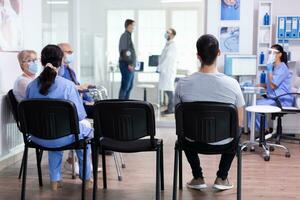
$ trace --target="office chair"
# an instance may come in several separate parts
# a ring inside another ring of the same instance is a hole
[[[300,112],[300,110],[297,104],[297,100],[300,96],[300,93],[288,93],[281,95],[274,98],[269,98],[274,100],[279,108],[281,109],[281,112],[279,113],[272,114],[271,118],[274,120],[277,118],[277,123],[276,132],[273,136],[274,139],[275,137],[276,144],[280,144],[281,140],[281,139],[285,139],[292,140],[300,141],[300,139],[287,135],[283,135],[282,130],[282,117],[289,114],[299,114]],[[285,107],[281,105],[280,98],[281,98],[288,95],[292,95],[294,98],[294,102],[292,106],[290,107]]]
[[[153,107],[150,103],[141,101],[107,100],[96,102],[95,106],[94,121],[94,138],[92,143],[93,159],[93,166],[98,166],[98,158],[97,154],[100,147],[102,150],[103,184],[105,190],[107,187],[106,162],[105,151],[110,150],[115,152],[132,153],[150,151],[156,151],[156,200],[160,200],[160,189],[164,191],[164,181],[163,158],[163,140],[155,138],[155,120]],[[94,178],[93,200],[97,199],[97,172],[95,167],[93,172]],[[144,138],[149,137],[151,138]]]
[[[16,123],[19,130],[20,132],[20,124],[18,114],[18,102],[13,93],[13,90],[9,90],[6,97],[7,97],[7,101],[11,111],[12,111],[13,117]],[[42,174],[41,168],[41,164],[43,152],[42,150],[36,149],[37,168],[38,169],[39,183],[41,187],[43,185],[41,180]],[[19,171],[18,179],[21,179],[23,168],[24,159],[24,155],[25,151],[23,153],[20,170]]]
[[[85,176],[86,172],[87,150],[87,145],[90,141],[90,138],[79,139],[80,130],[79,127],[79,122],[76,107],[72,102],[64,100],[42,99],[33,99],[20,102],[18,108],[19,112],[18,112],[20,123],[21,132],[23,133],[23,137],[25,145],[24,156],[22,185],[21,200],[25,199],[27,171],[28,149],[33,148],[39,149],[47,151],[60,151],[76,149],[83,149],[84,158],[83,159],[83,167],[82,188],[82,192],[81,199],[85,199]],[[31,135],[41,139],[45,139],[49,140],[61,138],[66,136],[73,135],[75,140],[73,143],[57,148],[48,148],[35,143],[30,139]]]
[[[238,124],[238,116],[236,107],[234,105],[230,104],[211,102],[190,102],[188,103],[181,103],[176,106],[175,114],[176,122],[176,134],[178,138],[175,145],[174,169],[173,186],[173,200],[177,200],[177,182],[178,170],[179,172],[179,189],[182,190],[182,151],[187,149],[196,151],[200,154],[208,154],[206,155],[229,153],[237,153],[237,199],[241,200],[241,166],[242,164],[241,157],[240,132]],[[223,140],[229,138],[233,138],[232,142],[222,145],[213,145],[207,144]]]

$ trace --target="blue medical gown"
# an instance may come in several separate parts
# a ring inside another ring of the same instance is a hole
[[[38,78],[31,82],[28,86],[26,91],[27,99],[36,98],[44,99],[44,98],[68,100],[74,103],[76,107],[78,113],[80,133],[79,138],[81,139],[85,137],[93,137],[93,128],[86,126],[82,120],[84,120],[86,116],[82,101],[74,83],[60,76],[56,76],[55,81],[49,89],[47,95],[42,95],[39,91],[40,87]],[[61,180],[61,169],[63,152],[59,151],[48,151],[49,163],[49,169],[50,177],[51,181],[57,181]],[[34,142],[42,146],[53,148],[60,147],[71,143],[75,141],[74,135],[70,135],[58,139],[52,140],[48,140],[42,139],[32,136],[29,138]],[[86,179],[90,179],[91,175],[90,147],[88,145],[87,158],[87,168]],[[80,177],[82,177],[83,150],[78,150],[76,151],[79,161],[80,173]]]

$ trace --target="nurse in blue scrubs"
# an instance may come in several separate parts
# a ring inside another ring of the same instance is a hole
[[[291,88],[292,74],[289,69],[287,65],[287,54],[281,45],[275,44],[269,50],[269,55],[267,67],[267,75],[266,84],[261,85],[266,88],[267,96],[268,98],[261,99],[257,100],[257,105],[270,105],[277,106],[276,102],[272,98],[288,93],[291,93]],[[294,97],[290,95],[286,95],[279,99],[282,106],[287,107],[292,106],[294,101]],[[259,128],[260,121],[260,117],[256,116],[256,128]],[[250,116],[248,119],[250,120]]]
[[[28,85],[26,93],[27,95],[27,99],[36,98],[40,98],[63,99],[72,101],[75,105],[78,113],[80,132],[79,138],[89,137],[93,137],[93,130],[88,122],[85,120],[86,114],[82,101],[74,83],[62,77],[57,76],[59,68],[62,64],[62,60],[64,55],[61,49],[55,45],[48,45],[41,51],[41,62],[44,67],[44,69],[40,76],[33,81]],[[55,190],[61,186],[62,176],[61,172],[63,152],[61,151],[54,151],[56,152],[48,151],[49,171],[52,190]],[[74,142],[74,135],[70,135],[65,137],[54,140],[49,140],[41,139],[31,136],[31,139],[38,144],[51,148],[60,147]],[[86,183],[90,188],[91,184],[91,165],[90,146],[88,146],[87,159]],[[83,150],[78,150],[76,151],[79,162],[79,167],[80,169],[79,174],[82,178],[83,164]]]

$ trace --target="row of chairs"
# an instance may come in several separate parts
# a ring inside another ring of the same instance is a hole
[[[76,108],[72,102],[63,100],[39,99],[24,100],[19,104],[18,109],[20,125],[20,129],[23,134],[25,146],[23,163],[21,200],[25,199],[28,152],[29,147],[36,149],[40,186],[42,186],[41,160],[43,151],[71,150],[72,149],[83,149],[84,153],[83,167],[83,175],[85,175],[87,155],[86,150],[87,145],[91,144],[92,148],[93,174],[94,181],[93,190],[93,199],[97,199],[98,179],[98,174],[97,170],[98,162],[98,153],[101,148],[102,152],[103,184],[105,190],[107,187],[107,181],[105,152],[110,151],[126,153],[131,153],[148,151],[152,151],[156,152],[156,199],[160,199],[160,190],[164,190],[164,175],[163,140],[155,138],[156,132],[154,111],[153,107],[150,103],[139,101],[106,100],[96,102],[94,107],[95,111],[94,116],[94,138],[85,138],[80,140],[78,137],[79,131],[79,126]],[[178,137],[175,146],[173,190],[173,199],[176,199],[177,191],[177,177],[179,168],[179,189],[182,190],[182,150],[193,148],[199,153],[208,154],[237,153],[238,158],[237,183],[237,199],[241,199],[241,157],[239,139],[238,117],[236,107],[232,105],[212,102],[195,102],[193,103],[183,103],[178,105],[176,109],[176,133]],[[70,135],[74,135],[75,140],[72,144],[59,148],[46,148],[35,143],[30,140],[30,135],[44,139],[54,139]],[[220,146],[213,151],[210,145],[209,151],[202,147],[208,143],[216,142],[227,138],[233,138],[232,142],[228,144]],[[186,138],[194,140],[196,145],[192,147],[185,145]],[[81,199],[85,199],[85,185],[83,180],[82,188]]]

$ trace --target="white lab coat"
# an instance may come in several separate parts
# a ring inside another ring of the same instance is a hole
[[[172,39],[166,43],[166,44],[159,58],[158,72],[160,73],[159,82],[159,90],[166,91],[175,91],[174,81],[175,81],[177,69],[177,51],[175,43]]]

